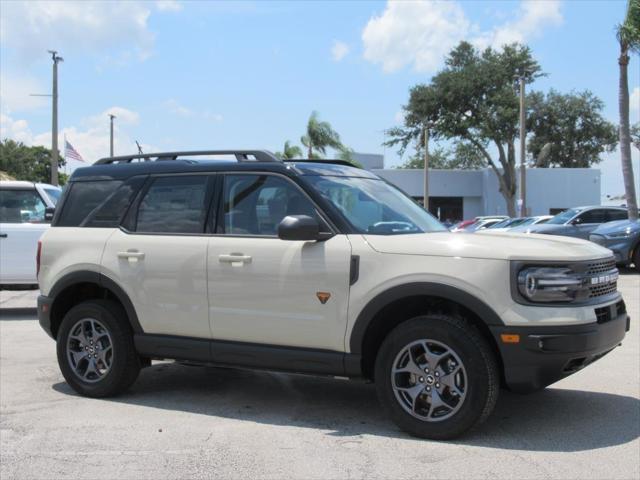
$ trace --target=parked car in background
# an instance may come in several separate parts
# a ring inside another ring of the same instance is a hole
[[[600,225],[611,221],[628,219],[627,209],[622,207],[596,206],[585,206],[566,210],[553,217],[544,224],[531,226],[526,229],[524,233],[531,233],[557,235],[568,236],[588,240],[590,233]]]
[[[36,256],[38,240],[48,227],[53,215],[53,211],[61,193],[61,189],[52,185],[21,181],[0,181],[0,285],[26,285],[37,284],[36,271]]]
[[[484,219],[479,220],[463,229],[463,231],[468,232],[473,232],[490,228],[490,227],[503,221],[502,219],[498,218],[490,218]]]
[[[628,266],[633,263],[637,271],[640,272],[640,220],[633,221],[629,220],[622,220],[607,223],[602,225],[597,228],[590,234],[589,239],[594,242],[611,250],[614,254],[615,260],[618,265]]]
[[[478,216],[473,219],[468,220],[464,220],[454,225],[449,231],[455,232],[464,230],[469,227],[477,223],[487,220],[491,220],[496,219],[500,221],[510,218],[507,216],[501,216],[498,215],[494,216]]]
[[[526,232],[531,226],[536,225],[540,225],[544,224],[554,216],[550,215],[541,215],[539,216],[525,217],[523,221],[515,225],[510,225],[509,227],[504,229],[513,232]],[[494,228],[499,226],[495,226],[491,228],[492,232],[497,230]]]
[[[514,218],[509,218],[498,222],[486,228],[493,230],[498,231],[505,231],[515,227],[529,220],[529,217],[516,217]]]

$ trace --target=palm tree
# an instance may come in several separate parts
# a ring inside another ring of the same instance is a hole
[[[335,132],[328,122],[319,120],[317,111],[313,111],[309,119],[307,126],[306,134],[301,137],[301,142],[307,149],[309,159],[315,158],[314,149],[320,154],[325,155],[327,147],[338,149],[342,147],[339,134]]]
[[[629,93],[627,72],[629,61],[629,53],[640,51],[640,0],[629,0],[624,22],[617,27],[617,36],[620,47],[620,55],[618,60],[620,73],[619,86],[619,104],[620,120],[619,133],[622,168],[629,219],[638,220],[638,209],[635,190],[634,176],[631,158],[631,141],[629,117]]]
[[[284,159],[288,159],[301,158],[303,154],[301,149],[296,145],[292,145],[290,141],[286,140],[284,145],[283,152],[276,152],[275,155],[279,158]]]

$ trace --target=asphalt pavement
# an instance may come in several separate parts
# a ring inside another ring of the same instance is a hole
[[[54,342],[41,330],[29,305],[16,309],[0,309],[0,479],[28,478],[147,479],[180,478],[408,478],[487,478],[640,479],[640,275],[625,271],[619,281],[633,322],[623,345],[590,367],[538,393],[522,396],[502,391],[495,412],[482,427],[470,435],[449,443],[412,439],[386,419],[377,402],[373,385],[360,382],[261,372],[159,363],[145,370],[128,393],[117,398],[99,400],[80,397],[67,386],[57,367]]]

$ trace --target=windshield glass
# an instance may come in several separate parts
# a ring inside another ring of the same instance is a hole
[[[58,204],[57,203],[61,195],[61,190],[58,189],[46,188],[44,190],[54,206]]]
[[[548,224],[564,224],[580,212],[580,209],[569,209],[556,215],[546,222]]]
[[[379,179],[349,177],[315,176],[309,176],[305,179],[322,195],[335,206],[360,233],[391,235],[440,231],[446,231],[445,227],[435,218],[397,188]]]

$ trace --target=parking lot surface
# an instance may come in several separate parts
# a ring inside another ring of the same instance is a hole
[[[32,310],[10,309],[0,313],[0,476],[3,480],[15,478],[247,478],[589,478],[640,478],[640,295],[640,276],[629,271],[622,274],[619,283],[632,318],[631,329],[622,346],[586,369],[538,393],[522,396],[503,391],[493,414],[478,431],[450,443],[412,439],[387,420],[377,402],[373,385],[358,382],[271,373],[160,363],[143,370],[130,392],[117,398],[96,400],[80,397],[67,386],[57,367],[54,342],[40,329]]]

